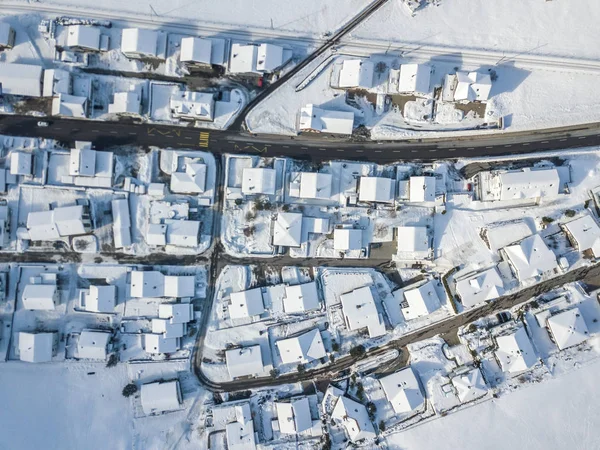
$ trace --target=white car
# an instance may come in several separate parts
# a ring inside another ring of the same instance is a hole
[[[37,124],[38,127],[47,127],[49,126],[49,122],[45,121],[38,121]]]

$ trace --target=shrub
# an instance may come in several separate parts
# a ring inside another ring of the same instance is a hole
[[[272,368],[270,372],[270,376],[273,378],[277,378],[279,374],[279,370],[275,368]]]
[[[364,346],[362,345],[357,345],[350,350],[350,355],[354,358],[359,358],[365,355],[366,354],[366,350]]]
[[[385,428],[385,424],[383,420],[382,419],[379,423],[379,428],[381,432],[385,431],[386,427]]]
[[[542,217],[542,223],[546,224],[550,224],[550,223],[554,222],[554,219],[550,217],[546,216]]]
[[[570,218],[575,216],[576,215],[576,211],[571,209],[567,209],[565,212],[565,215]]]
[[[243,200],[239,198],[237,198],[236,200],[235,198],[235,203],[237,206],[241,206],[243,202]]]
[[[306,370],[305,366],[302,364],[298,364],[297,369],[298,373],[304,373]]]
[[[108,368],[116,366],[118,362],[118,356],[116,353],[112,353],[109,357],[106,366]]]
[[[123,388],[122,395],[125,397],[129,397],[134,394],[138,391],[138,388],[136,384],[134,383],[129,383]]]
[[[332,341],[332,350],[335,352],[339,352],[340,348],[339,344],[336,341]]]

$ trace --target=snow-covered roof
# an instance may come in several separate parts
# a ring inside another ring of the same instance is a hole
[[[589,334],[587,326],[579,309],[576,307],[551,316],[547,320],[547,324],[550,331],[557,346],[561,350],[580,344],[589,338]]]
[[[283,64],[283,48],[277,45],[263,43],[258,47],[256,63],[256,70],[260,72],[272,72]]]
[[[529,337],[524,327],[520,327],[518,330],[508,335],[496,337],[496,341],[498,348],[495,353],[496,357],[500,363],[501,367],[504,372],[508,372],[515,373],[524,371],[536,364],[538,358],[534,350]]]
[[[159,414],[163,412],[176,410],[180,408],[182,400],[178,380],[173,381],[149,383],[141,385],[141,392],[140,399],[142,408],[145,414]]]
[[[261,288],[257,288],[230,294],[231,305],[229,307],[230,318],[234,319],[238,319],[250,317],[262,314],[265,310],[264,308],[262,292]]]
[[[496,268],[493,267],[486,270],[466,277],[456,281],[456,291],[460,298],[463,306],[467,308],[474,306],[485,301],[492,300],[504,294],[504,287],[503,282]]]
[[[167,319],[153,318],[151,321],[151,330],[153,334],[158,334],[162,336],[167,339],[174,339],[183,337],[185,332],[185,328],[183,323],[173,323]]]
[[[58,293],[56,284],[29,284],[24,287],[22,295],[23,307],[30,310],[54,310]]]
[[[475,368],[466,373],[452,378],[452,383],[457,391],[457,395],[461,403],[466,403],[482,397],[487,393],[487,386],[479,368]]]
[[[345,251],[354,250],[358,250],[362,249],[363,245],[362,238],[362,230],[358,229],[334,229],[334,244],[333,246],[334,250]]]
[[[278,246],[297,247],[301,247],[302,225],[302,213],[291,213],[279,212],[273,226],[273,245]]]
[[[97,285],[91,285],[87,296],[86,294],[85,310],[93,312],[113,312],[116,304],[116,299],[117,291],[116,286],[112,285],[101,286]]]
[[[264,369],[260,345],[251,346],[227,350],[226,353],[226,362],[229,373],[232,379],[245,376],[254,376],[262,373]]]
[[[167,244],[179,247],[197,247],[199,244],[200,222],[193,220],[169,220],[164,222],[167,224],[166,239]]]
[[[21,361],[36,363],[48,362],[51,361],[54,353],[54,349],[56,342],[56,333],[39,333],[19,332],[19,357]]]
[[[76,25],[66,26],[66,38],[65,47],[86,50],[98,51],[100,48],[100,28],[94,26]]]
[[[454,101],[484,101],[489,99],[492,86],[492,82],[490,74],[484,74],[477,72],[456,72],[456,86],[454,96]]]
[[[154,57],[158,56],[157,48],[158,46],[158,32],[153,30],[134,28],[122,29],[121,42],[121,51],[126,55],[132,57]]]
[[[96,169],[96,151],[89,148],[72,148],[70,153],[69,172],[70,176],[94,176]]]
[[[412,368],[409,365],[408,367],[385,377],[380,378],[380,382],[390,403],[397,414],[407,413],[415,410],[424,404],[424,399],[418,379]]]
[[[394,201],[396,184],[395,181],[389,178],[377,177],[361,177],[359,187],[359,200],[362,202],[373,202],[390,203]]]
[[[116,248],[128,247],[132,244],[131,239],[131,234],[130,229],[131,225],[131,221],[129,209],[129,203],[127,198],[120,198],[111,201],[113,220],[113,229],[114,243]]]
[[[108,105],[108,112],[112,114],[140,114],[141,110],[141,95],[136,91],[128,91],[124,92],[115,92],[113,95],[113,102]]]
[[[370,286],[365,286],[341,295],[340,298],[344,314],[348,328],[353,331],[358,329],[367,328],[371,338],[377,337],[385,334],[385,325],[377,309]]]
[[[426,226],[404,226],[400,227],[397,227],[397,246],[399,252],[428,252],[430,248],[428,232]]]
[[[178,275],[165,276],[160,271],[133,271],[131,274],[131,297],[138,298],[146,297],[150,298],[163,297],[175,297],[182,298],[195,296],[195,277]]]
[[[316,282],[312,282],[285,287],[285,297],[283,300],[283,307],[285,312],[289,314],[292,313],[299,313],[320,308]]]
[[[299,120],[299,131],[312,131],[336,134],[351,135],[354,123],[354,112],[327,110],[316,107],[312,104],[309,104],[305,107],[301,108]]]
[[[430,92],[430,85],[431,67],[424,64],[402,64],[400,68],[400,74],[398,86],[398,93],[412,93],[426,95]]]
[[[162,354],[173,353],[179,350],[180,344],[180,340],[177,338],[167,338],[162,335],[164,334],[144,334],[144,349],[147,353],[154,354]]]
[[[329,199],[331,195],[332,183],[332,175],[327,173],[315,172],[302,172],[300,175],[300,198],[311,199]]]
[[[349,59],[343,61],[339,76],[339,87],[344,88],[351,88],[356,87],[369,88],[373,87],[374,65],[372,61],[364,61],[361,59]]]
[[[187,37],[181,39],[181,47],[180,58],[181,62],[198,63],[209,65],[211,64],[212,41],[208,39],[196,37]]]
[[[518,244],[509,246],[504,248],[506,254],[510,263],[515,271],[519,280],[522,281],[544,274],[557,268],[557,262],[555,254],[548,248],[538,233],[523,240]]]
[[[2,95],[8,95],[39,97],[42,96],[42,86],[43,68],[38,65],[20,64],[0,62],[0,84],[2,87]]]
[[[233,43],[231,47],[229,63],[229,72],[234,73],[255,73],[257,64],[258,52],[258,45]]]
[[[431,202],[435,201],[436,182],[435,177],[427,176],[417,176],[413,177],[410,177],[409,186],[409,202]]]
[[[594,257],[600,257],[600,228],[595,220],[589,214],[564,224],[564,226],[568,233],[573,245],[581,252],[589,250],[593,253]]]
[[[406,320],[410,320],[430,314],[441,307],[440,300],[436,290],[432,281],[429,281],[424,284],[414,289],[403,290],[403,295],[409,306],[406,308],[402,308],[402,313]]]
[[[32,161],[33,155],[29,153],[14,151],[10,153],[10,173],[13,175],[32,175]]]
[[[145,236],[146,244],[154,246],[163,246],[167,244],[167,240],[166,236],[167,230],[167,224],[160,224],[150,223],[148,225],[147,232]]]
[[[235,411],[236,421],[226,424],[226,432],[227,450],[256,450],[256,444],[254,428],[252,416],[249,402],[234,406]]]
[[[88,330],[83,330],[80,335],[77,344],[78,358],[83,359],[87,359],[106,360],[108,343],[110,339],[110,333],[104,331]]]
[[[280,432],[284,434],[298,434],[308,430],[312,427],[312,419],[310,409],[310,405],[307,397],[301,397],[303,398],[293,399],[289,402],[277,402],[275,403]]]
[[[186,161],[184,172],[173,172],[170,181],[170,190],[174,193],[204,193],[206,186],[206,180],[207,168],[206,164],[193,161]]]
[[[172,94],[169,100],[169,105],[173,116],[198,120],[202,120],[213,121],[215,112],[215,102],[214,93],[186,91],[178,91]]]
[[[85,234],[87,232],[83,220],[83,206],[77,204],[76,206],[60,207],[50,211],[30,212],[27,219],[27,226],[29,233],[30,239],[35,241],[54,240],[66,236]]]
[[[367,411],[365,406],[350,399],[344,396],[340,396],[337,401],[330,417],[343,426],[349,438],[352,442],[356,442],[375,437],[375,432]]]
[[[5,22],[0,22],[0,48],[10,48],[14,45],[14,41],[15,33],[13,29],[9,24]]]
[[[196,290],[196,286],[195,276],[191,275],[166,275],[164,278],[164,297],[185,298],[190,298],[195,297]]]
[[[242,174],[242,193],[245,195],[261,194],[274,195],[276,187],[276,170],[271,168],[244,168]]]
[[[69,94],[72,86],[71,73],[62,69],[45,69],[43,76],[43,91],[42,95],[45,97],[52,97],[56,94]]]
[[[159,309],[158,314],[160,319],[168,319],[172,323],[187,323],[191,321],[194,317],[193,306],[191,303],[164,303],[159,305]]]
[[[276,342],[281,358],[284,364],[292,364],[307,363],[325,357],[326,353],[323,342],[320,330],[316,328],[305,333],[295,337],[280,340]]]
[[[52,104],[52,115],[58,116],[86,118],[87,116],[87,106],[88,98],[83,96],[76,96],[61,93],[53,97]]]
[[[559,196],[560,180],[557,169],[546,169],[534,170],[524,169],[519,171],[507,172],[498,174],[500,185],[500,200],[509,200],[532,199],[544,197],[553,198]]]

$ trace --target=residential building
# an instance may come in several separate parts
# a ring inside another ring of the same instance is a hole
[[[249,402],[248,402],[234,406],[235,414],[235,420],[227,424],[225,430],[227,450],[256,450],[256,440],[252,416]]]
[[[164,275],[158,271],[133,271],[131,274],[131,297],[136,298],[156,298],[163,297],[186,298],[191,298],[195,296],[195,276],[173,275]]]
[[[340,229],[336,228],[334,231],[334,243],[333,248],[337,251],[347,251],[360,250],[363,248],[362,235],[362,230],[358,229],[350,229],[346,228]]]
[[[122,29],[121,42],[121,52],[129,58],[138,59],[147,58],[151,59],[162,58],[165,49],[159,48],[160,41],[158,31],[136,28]]]
[[[131,222],[129,206],[129,202],[127,198],[120,198],[111,201],[113,221],[113,232],[114,246],[117,248],[122,248],[132,246],[131,231]]]
[[[231,319],[239,319],[252,317],[261,315],[265,311],[263,301],[263,297],[261,287],[249,290],[233,293],[230,296],[229,314]]]
[[[244,168],[242,174],[242,193],[245,195],[254,195],[258,194],[271,195],[275,195],[276,183],[276,178],[277,174],[275,169],[270,168]]]
[[[346,325],[351,331],[367,328],[370,338],[380,337],[386,333],[385,326],[382,315],[378,312],[370,286],[365,286],[341,295],[340,298],[345,319]]]
[[[546,169],[532,170],[526,168],[519,171],[515,171],[499,173],[498,176],[500,191],[500,201],[514,200],[533,199],[538,200],[542,198],[554,198],[558,196],[560,185],[560,178],[557,169]]]
[[[215,112],[215,100],[214,93],[185,91],[179,91],[170,97],[169,103],[172,117],[187,120],[213,121]]]
[[[354,112],[328,110],[317,107],[310,103],[306,107],[301,108],[299,118],[299,132],[306,132],[326,133],[346,135],[351,135],[353,131],[354,121]]]
[[[327,173],[313,172],[302,172],[300,175],[300,198],[309,199],[328,199],[331,197],[332,183],[332,175]]]
[[[423,259],[429,256],[431,249],[429,233],[425,226],[402,226],[396,228],[397,233],[397,250],[398,254],[403,254],[410,257],[410,259]]]
[[[311,414],[309,401],[307,397],[295,398],[285,402],[275,402],[277,414],[277,419],[278,429],[281,434],[290,435],[303,435],[312,434],[313,428],[318,428],[320,431],[320,420],[313,421]]]
[[[495,356],[504,372],[515,373],[523,372],[536,364],[538,359],[530,339],[524,327],[517,328],[517,330],[505,335],[496,337],[497,350],[495,352]]]
[[[436,184],[435,177],[427,176],[412,176],[409,181],[409,202],[434,202],[435,200]]]
[[[206,184],[207,166],[198,159],[190,158],[185,157],[185,167],[184,171],[176,171],[171,174],[170,185],[170,191],[174,193],[193,194],[204,193],[206,189]]]
[[[595,258],[600,257],[600,228],[592,216],[586,215],[579,218],[564,224],[563,223],[563,228],[571,244],[579,251],[583,253],[588,253]]]
[[[27,218],[27,227],[30,239],[34,241],[48,241],[57,240],[63,237],[86,234],[91,231],[91,223],[89,215],[82,205],[75,205],[77,206],[60,207],[48,211],[30,212]]]
[[[34,65],[0,62],[0,81],[1,89],[0,94],[7,95],[33,97],[42,97],[42,92],[43,70],[42,66]]]
[[[351,442],[355,443],[367,439],[375,438],[376,434],[373,425],[370,420],[366,407],[345,396],[340,396],[337,400],[335,406],[331,415],[331,419],[343,426],[347,435]]]
[[[116,305],[117,293],[117,288],[113,285],[91,285],[88,291],[82,289],[80,296],[80,307],[89,312],[104,313],[113,313]]]
[[[405,302],[409,305],[401,308],[402,313],[406,321],[426,316],[432,313],[441,307],[441,303],[433,282],[434,281],[427,281],[427,282],[413,289],[408,288],[402,291],[395,291],[394,295],[401,304]],[[401,296],[396,293],[401,292]]]
[[[233,43],[231,47],[229,65],[229,72],[236,74],[259,74],[272,72],[282,66],[283,62],[283,48],[279,46],[271,44],[245,44]]]
[[[187,37],[181,39],[180,61],[189,65],[202,66],[211,66],[212,40],[198,37]]]
[[[457,393],[457,395],[461,403],[467,403],[478,399],[486,395],[488,390],[486,383],[479,368],[474,368],[465,373],[454,377],[453,377],[451,381]]]
[[[405,414],[416,410],[422,407],[425,400],[417,376],[410,365],[408,367],[392,374],[382,377],[379,380],[388,400],[391,404],[396,414]]]
[[[80,335],[77,344],[77,357],[80,359],[106,360],[108,353],[108,347],[111,335],[109,332],[97,330],[83,330]]]
[[[476,101],[485,101],[489,99],[492,87],[492,82],[490,74],[484,74],[477,72],[460,72],[460,70],[452,80],[452,84],[454,93],[454,100],[471,102]]]
[[[418,96],[427,96],[430,92],[430,85],[431,67],[424,64],[402,64],[400,68],[400,75],[398,85],[398,92],[401,94],[414,94]]]
[[[229,373],[232,379],[249,376],[256,376],[263,373],[265,369],[264,368],[260,345],[255,345],[253,346],[244,347],[228,350],[226,352],[226,362]]]
[[[292,213],[278,212],[273,227],[272,244],[275,246],[296,247],[300,247],[302,242],[301,240],[302,234],[302,213]]]
[[[54,116],[59,116],[79,118],[87,118],[88,110],[88,98],[83,96],[77,96],[60,93],[53,97],[51,114]]]
[[[50,362],[57,351],[58,343],[58,337],[57,333],[51,332],[38,333],[34,332],[19,332],[19,341],[18,345],[19,353],[19,359],[26,362],[37,363]]]
[[[374,63],[368,60],[356,59],[348,59],[343,61],[341,71],[340,69],[338,86],[341,88],[372,88],[374,79]]]
[[[22,294],[22,300],[24,309],[33,310],[54,310],[59,301],[59,293],[56,281],[56,273],[44,273],[39,276],[33,277],[29,280],[29,284],[25,285]]]
[[[286,314],[302,313],[313,310],[319,309],[320,305],[316,282],[312,282],[285,287],[285,296],[283,300],[283,307]]]
[[[188,323],[194,319],[194,315],[193,304],[189,303],[163,303],[159,305],[159,318],[169,320],[170,323]]]
[[[144,349],[147,353],[152,354],[168,354],[177,352],[180,348],[180,338],[167,338],[162,334],[144,334]]]
[[[556,270],[558,266],[555,254],[548,248],[538,233],[523,240],[518,244],[505,247],[503,250],[519,281],[524,281]]]
[[[101,32],[99,27],[82,25],[71,25],[66,27],[65,28],[65,37],[64,48],[71,50],[85,52],[87,51],[96,52],[100,50],[100,44]]]
[[[108,111],[110,114],[127,115],[131,115],[136,116],[141,114],[141,96],[139,91],[131,89],[133,90],[118,92],[113,93],[113,102],[109,104]]]
[[[152,334],[160,335],[166,339],[175,339],[183,337],[186,331],[186,327],[184,323],[174,323],[166,319],[156,318],[151,319],[151,328]]]
[[[276,342],[283,364],[303,364],[318,360],[327,356],[321,334],[318,327],[298,336],[280,340]]]
[[[14,47],[16,34],[14,29],[6,22],[2,22],[0,25],[0,51],[10,49]]]
[[[463,277],[455,278],[456,284],[456,291],[464,308],[469,308],[486,301],[492,300],[501,296],[504,294],[504,284],[496,268],[497,267],[493,267],[481,272],[469,274]]]
[[[579,308],[575,307],[551,316],[547,319],[547,327],[557,347],[561,350],[578,345],[585,341],[589,338],[589,334],[587,326],[581,313]]]
[[[140,398],[142,409],[146,415],[159,414],[180,409],[183,402],[180,386],[178,380],[148,383],[141,386]]]
[[[359,184],[359,201],[366,202],[393,203],[395,198],[396,188],[396,182],[390,178],[376,177],[361,177]]]
[[[91,143],[85,142],[76,142],[76,147],[71,149],[69,165],[69,176],[64,176],[62,181],[66,183],[71,183],[77,186],[111,188],[112,184],[112,180],[114,167],[113,152],[102,151],[102,152],[91,149]]]
[[[33,155],[30,153],[16,151],[10,152],[10,175],[17,175],[27,176],[32,175],[33,159]]]

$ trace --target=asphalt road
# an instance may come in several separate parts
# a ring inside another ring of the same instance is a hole
[[[128,145],[180,148],[210,151],[218,154],[227,153],[257,154],[269,157],[282,156],[319,161],[334,159],[356,159],[381,163],[387,163],[400,160],[433,160],[532,153],[544,151],[600,145],[600,122],[578,126],[514,133],[505,132],[465,138],[424,139],[389,142],[353,142],[346,139],[310,134],[293,137],[270,135],[253,136],[243,132],[209,130],[187,127],[144,124],[131,121],[111,122],[59,118],[42,119],[30,116],[0,115],[0,134],[12,136],[39,137],[59,140],[70,143],[76,140],[92,141],[97,148]],[[37,127],[38,120],[46,120],[51,124],[47,127]]]

